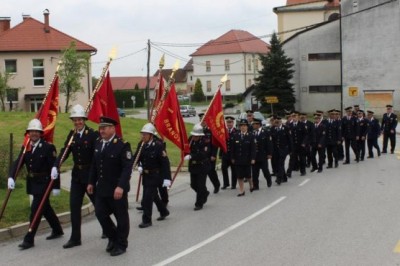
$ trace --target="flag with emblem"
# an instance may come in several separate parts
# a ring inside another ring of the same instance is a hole
[[[177,146],[182,152],[182,154],[190,154],[189,145],[185,126],[180,111],[180,106],[178,102],[177,97],[176,91],[174,82],[172,84],[170,90],[157,115],[154,121],[154,125],[161,136],[167,138]]]
[[[226,129],[224,116],[223,112],[222,101],[222,97],[221,92],[219,87],[211,102],[204,116],[202,121],[204,121],[209,128],[212,134],[212,144],[222,149],[225,153],[227,152],[226,139],[228,139],[229,134]]]
[[[107,72],[106,77],[100,87],[95,94],[92,102],[91,107],[88,113],[88,119],[96,123],[100,123],[100,117],[105,116],[113,119],[119,123],[115,126],[116,130],[116,134],[122,138],[122,131],[118,113],[115,99],[113,91],[109,72]]]

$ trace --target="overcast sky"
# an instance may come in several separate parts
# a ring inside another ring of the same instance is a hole
[[[3,0],[0,9],[0,17],[11,17],[11,28],[22,21],[22,14],[27,14],[43,23],[43,11],[47,8],[50,12],[50,25],[59,30],[97,48],[98,52],[92,59],[93,68],[92,75],[99,76],[111,49],[115,46],[117,50],[117,55],[110,68],[111,76],[145,76],[147,72],[147,39],[154,43],[193,44],[204,43],[210,40],[215,39],[232,29],[245,30],[257,36],[267,35],[277,30],[277,17],[272,11],[273,7],[284,6],[287,0],[201,0],[193,1],[171,0],[167,1],[161,0],[89,0],[57,0],[21,0],[15,1]],[[184,47],[161,46],[161,48],[184,59],[180,61],[180,68],[185,65],[191,53],[195,52],[198,46]],[[151,51],[150,75],[158,69],[158,63],[163,53],[152,46]],[[172,68],[177,59],[167,54],[165,68]],[[262,40],[269,42],[269,37]]]

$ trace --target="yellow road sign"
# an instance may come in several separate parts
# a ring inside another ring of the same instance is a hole
[[[278,103],[279,101],[278,102],[278,97],[274,96],[267,96],[266,98],[265,96],[265,100],[266,102],[271,104],[272,103]]]
[[[358,95],[358,87],[349,87],[348,90],[349,96],[353,97],[357,97]]]

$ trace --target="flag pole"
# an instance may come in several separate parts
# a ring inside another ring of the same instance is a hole
[[[221,79],[217,89],[213,96],[212,100],[211,100],[209,105],[200,122],[201,123],[203,123],[203,121],[207,114],[209,110],[212,105],[218,91],[219,90],[221,89],[224,84],[227,80],[228,78],[226,73]]]
[[[40,108],[35,117],[36,118],[40,117],[45,103],[49,94],[51,89],[54,82],[58,76],[59,69],[62,62],[63,61],[59,60],[57,65],[55,73],[43,100]],[[23,144],[24,148],[17,164],[17,167],[15,172],[12,177],[15,181],[16,181],[19,171],[22,166],[22,164],[27,148],[27,146],[30,140],[31,139],[27,138],[25,143],[25,138]],[[10,197],[13,190],[9,189],[8,190],[5,199],[4,199],[0,213],[0,221],[4,213]]]
[[[159,62],[159,68],[158,81],[156,87],[157,88],[155,96],[151,107],[150,114],[153,114],[154,109],[155,105],[155,99],[157,99],[159,95],[160,91],[159,90],[159,86],[161,82],[161,79],[163,79],[162,72],[162,70],[165,64],[165,54],[163,54]]]
[[[175,73],[179,68],[179,61],[177,61],[174,66],[172,70],[172,72],[169,78],[167,87],[164,90],[163,94],[160,99],[155,109],[153,109],[153,110],[150,121],[153,125],[155,120],[157,116],[159,111],[163,105],[169,91],[169,89],[173,81],[173,78]],[[137,164],[143,148],[144,144],[143,140],[140,146],[133,164],[133,168],[135,168]],[[136,202],[138,202],[138,198],[139,198],[142,175],[139,176],[137,191],[136,196]],[[160,61],[160,66],[161,68],[161,63],[165,63]]]
[[[110,52],[108,60],[103,68],[102,72],[97,82],[92,94],[86,107],[85,110],[86,113],[90,110],[92,103],[96,94],[100,88],[104,80],[106,74],[109,69],[111,62],[115,57],[116,55],[116,50],[114,47]]]
[[[176,178],[178,173],[179,173],[184,162],[184,159],[183,152],[181,152],[181,160],[175,172],[171,182],[170,188],[171,188]]]

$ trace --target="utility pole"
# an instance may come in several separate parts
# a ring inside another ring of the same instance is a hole
[[[150,97],[149,93],[150,79],[150,51],[151,47],[150,43],[150,39],[148,39],[147,50],[148,50],[147,67],[147,80],[146,91],[147,109],[147,118],[150,122]]]

